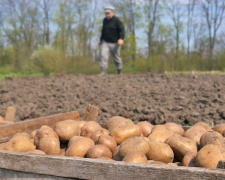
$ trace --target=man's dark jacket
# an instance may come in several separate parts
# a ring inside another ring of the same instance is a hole
[[[118,17],[114,16],[110,19],[105,18],[104,17],[103,24],[102,32],[100,40],[102,42],[103,40],[109,43],[118,43],[116,42],[120,39],[124,40],[125,36],[125,29],[123,24]]]

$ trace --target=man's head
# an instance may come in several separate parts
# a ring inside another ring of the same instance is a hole
[[[110,19],[114,16],[115,12],[114,13],[115,9],[115,8],[111,6],[108,6],[104,7],[104,8],[107,20],[108,19]]]

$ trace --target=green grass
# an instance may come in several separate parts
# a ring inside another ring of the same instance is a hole
[[[10,77],[41,77],[45,75],[42,73],[35,73],[31,74],[21,73],[8,73],[4,74],[0,74],[0,79],[4,79]],[[184,74],[185,75],[192,75],[192,72],[186,71],[182,72],[167,72],[166,74],[167,76],[172,77],[174,75]],[[132,69],[124,68],[126,69],[122,72],[125,74],[140,73],[145,73],[137,70],[132,71]],[[100,73],[100,69],[98,73],[97,70],[92,71],[88,71],[88,69],[84,70],[86,71],[81,72],[81,74],[85,74],[92,75]],[[115,67],[112,66],[114,65],[110,65],[109,68],[109,74],[116,74],[117,72]],[[195,72],[195,74],[200,75],[212,75],[212,73],[210,72]],[[225,73],[225,72],[220,72],[218,71],[213,74],[222,75],[224,75]],[[55,75],[54,73],[51,73],[50,76]],[[75,74],[77,74],[76,72]]]
[[[0,79],[2,79],[10,77],[40,77],[44,75],[41,73],[28,74],[18,73],[9,73],[7,74],[0,74]]]
[[[189,75],[194,75],[192,74],[201,75],[221,75],[225,74],[225,72],[221,71],[177,71],[177,72],[175,71],[173,72],[165,72],[165,74],[167,74],[169,76],[180,74]]]
[[[3,66],[1,67],[0,68],[0,79],[3,79],[9,77],[40,77],[45,75],[42,73],[37,72],[29,73],[20,72],[16,72],[14,68],[10,66]]]
[[[72,64],[71,65],[68,69],[67,73],[72,74],[86,74],[90,75],[99,74],[101,71],[100,67],[99,62],[92,62],[82,59],[81,59]],[[151,66],[149,62],[144,60],[137,60],[139,61],[134,61],[124,62],[124,66],[123,73],[126,74],[139,73],[143,73],[150,72],[151,68]],[[0,79],[3,79],[9,77],[39,77],[44,76],[44,73],[38,72],[38,70],[31,72],[24,73],[22,72],[18,72],[10,66],[3,66],[5,67],[0,67]],[[215,74],[220,75],[225,74],[225,72],[219,71],[177,71],[173,72],[169,71],[164,73],[169,77],[173,77],[171,76],[179,74],[190,75],[195,74],[200,75],[204,75],[208,74],[210,75]],[[109,68],[108,70],[109,74],[116,74],[117,72],[114,62],[110,58],[109,64]],[[49,76],[55,75],[55,73],[50,73]]]
[[[43,74],[41,73],[29,73],[15,72],[15,70],[10,66],[4,66],[0,67],[0,79],[3,79],[9,77],[20,77],[35,76],[33,77],[39,76],[43,76]]]

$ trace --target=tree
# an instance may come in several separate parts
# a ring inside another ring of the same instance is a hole
[[[208,33],[209,51],[209,56],[210,66],[212,69],[213,61],[212,63],[213,54],[217,36],[218,31],[222,23],[224,17],[225,7],[225,0],[201,0],[199,4],[201,8],[203,17],[204,17],[208,28]]]
[[[43,14],[42,20],[43,26],[43,44],[50,44],[50,38],[51,34],[50,29],[50,25],[52,18],[52,14],[55,6],[56,0],[55,1],[51,0],[36,0],[37,4],[38,3],[42,13],[40,14]]]
[[[179,2],[179,0],[173,0],[172,2],[168,4],[168,8],[169,12],[170,13],[174,28],[175,32],[175,45],[176,43],[175,52],[175,69],[176,71],[176,67],[177,63],[176,60],[178,59],[180,46],[180,37],[183,30],[183,18],[184,12],[182,8],[182,6]]]
[[[160,22],[160,15],[158,11],[159,9],[159,5],[161,0],[144,0],[144,14],[147,14],[148,29],[147,31],[148,41],[148,50],[149,56],[150,58],[153,54],[153,37],[155,30],[156,25],[159,20]]]
[[[70,43],[70,39],[73,39],[73,28],[75,24],[75,18],[76,14],[73,9],[74,9],[74,1],[71,1],[69,2],[65,0],[64,0],[59,4],[59,8],[56,10],[56,14],[54,20],[55,24],[57,25],[57,29],[55,39],[55,43],[54,43],[57,48],[66,54],[69,46],[70,46],[69,41]],[[74,43],[73,40],[72,43]]]
[[[20,68],[21,63],[22,59],[26,59],[38,45],[40,42],[40,31],[41,33],[40,24],[40,16],[39,11],[37,7],[36,1],[22,0],[17,1],[9,0],[3,0],[2,2],[2,6],[4,9],[5,24],[6,23],[8,24],[3,27],[4,33],[7,38],[7,42],[12,46],[15,53],[14,58],[14,63],[15,67]]]
[[[95,29],[96,19],[98,15],[97,10],[98,0],[89,0],[85,1],[81,0],[73,0],[69,1],[65,0],[60,3],[59,9],[57,11],[55,18],[55,22],[57,26],[57,30],[55,43],[58,48],[59,46],[61,50],[71,56],[82,56],[87,57],[90,55],[92,39],[94,35]]]
[[[194,15],[194,13],[196,2],[196,0],[188,0],[187,9],[188,16],[186,17],[188,18],[187,21],[187,53],[188,59],[189,61],[190,49],[190,44],[192,36],[193,31],[193,27],[194,21],[193,23],[195,13]]]
[[[4,64],[3,63],[2,60],[3,62],[2,56],[3,58],[4,48],[3,33],[2,31],[3,21],[4,20],[1,9],[0,10],[0,65]]]
[[[80,51],[79,55],[87,57],[89,57],[91,53],[91,44],[93,39],[94,33],[95,32],[97,31],[96,24],[97,18],[99,14],[98,13],[98,0],[89,0],[85,1],[81,0],[77,0],[76,5],[77,17],[77,23],[75,33],[77,41],[77,47]]]

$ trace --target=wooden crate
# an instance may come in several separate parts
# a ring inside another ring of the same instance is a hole
[[[2,143],[6,142],[12,138],[14,134],[24,132],[30,133],[32,131],[36,129],[38,129],[43,125],[47,125],[51,127],[53,127],[57,122],[69,119],[73,119],[80,120],[79,114],[77,111],[73,111],[73,112],[64,113],[46,117],[30,120],[18,122],[12,124],[0,126],[0,143]]]
[[[34,178],[43,179],[87,179],[106,180],[104,179],[123,180],[159,179],[178,180],[176,179],[187,180],[211,180],[218,179],[225,180],[225,169],[211,169],[191,167],[173,167],[165,165],[138,164],[114,161],[110,161],[82,158],[64,157],[60,156],[38,155],[30,155],[23,153],[14,153],[6,151],[0,151],[0,177],[3,178],[34,179]],[[44,125],[48,125],[53,127],[56,122],[68,119],[75,119],[79,120],[79,113],[75,111],[73,112],[65,113],[47,117],[21,122],[3,126],[0,127],[0,143],[7,142],[15,133],[22,132],[30,132]],[[220,162],[220,167],[223,167],[224,162]]]
[[[1,115],[0,118],[0,126],[3,125],[11,124],[15,122],[15,117],[17,109],[14,107],[8,107],[6,113],[5,117],[4,119]]]

